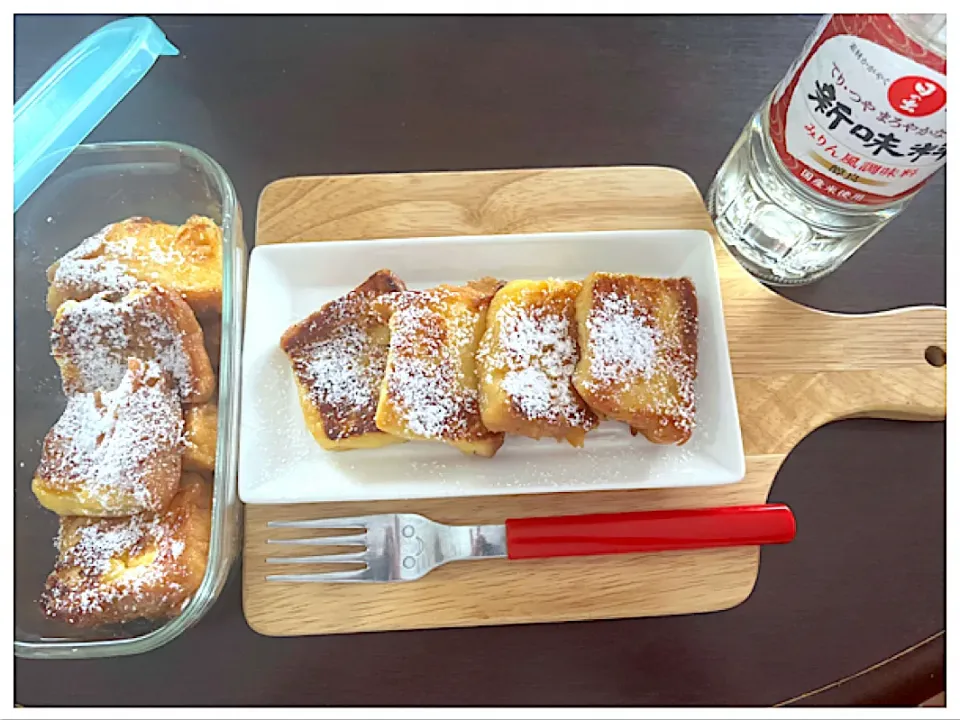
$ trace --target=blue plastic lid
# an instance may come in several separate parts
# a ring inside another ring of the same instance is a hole
[[[180,52],[170,43],[160,29],[150,18],[136,17],[113,22],[101,28],[76,45],[45,73],[14,105],[14,212],[145,75],[160,55],[176,55]]]

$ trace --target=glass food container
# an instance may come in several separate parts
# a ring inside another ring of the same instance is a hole
[[[169,642],[198,621],[216,601],[238,552],[242,515],[236,489],[239,407],[239,379],[246,256],[241,213],[232,183],[218,164],[197,149],[172,143],[139,142],[80,145],[15,213],[15,424],[15,655],[32,658],[88,658],[142,653]],[[58,369],[50,353],[49,332],[53,321],[45,306],[47,286],[46,268],[61,255],[109,223],[133,216],[143,216],[178,225],[194,214],[209,216],[223,228],[223,293],[219,383],[217,457],[213,489],[211,541],[206,572],[199,589],[178,617],[162,622],[142,621],[98,629],[78,628],[46,618],[37,602],[56,557],[54,542],[58,527],[57,516],[41,507],[31,493],[31,480],[39,460],[42,440],[66,406]]]

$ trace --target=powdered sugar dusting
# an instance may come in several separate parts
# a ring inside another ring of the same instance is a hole
[[[73,560],[73,564],[85,574],[100,576],[110,571],[112,565],[111,561],[132,551],[145,534],[154,535],[158,525],[154,519],[146,524],[137,518],[131,522],[123,522],[105,525],[89,524],[78,527],[76,541],[65,554]],[[58,536],[58,544],[63,539]]]
[[[520,370],[509,370],[500,384],[524,416],[532,419],[547,418],[551,415],[557,415],[554,398],[557,387],[553,379],[540,369],[531,367],[527,367]]]
[[[173,558],[179,558],[185,550],[185,543],[181,540],[174,540],[170,546],[170,551]]]
[[[65,254],[58,263],[51,279],[53,285],[70,287],[80,294],[92,294],[106,289],[124,291],[128,291],[137,287],[140,283],[129,271],[128,267],[115,257],[104,255],[106,238],[115,225],[110,224]],[[122,257],[132,257],[136,242],[135,238],[129,237],[118,243],[111,242],[113,253]]]
[[[677,427],[687,432],[692,432],[696,424],[695,408],[696,404],[694,375],[687,373],[681,373],[678,378],[679,386],[677,399],[670,397],[666,411],[671,414]]]
[[[310,348],[306,365],[306,373],[312,382],[311,395],[319,402],[339,407],[362,408],[374,405],[386,360],[385,349],[369,342],[368,336],[355,327],[348,327],[333,337]]]
[[[96,389],[113,390],[119,385],[126,369],[128,356],[136,356],[154,360],[173,377],[182,397],[187,397],[195,391],[193,367],[183,344],[183,334],[172,319],[152,310],[148,305],[147,295],[117,297],[117,293],[106,291],[64,307],[50,334],[54,355],[69,362],[78,375],[76,382],[65,382],[65,392],[91,392]]]
[[[156,367],[142,367],[138,363],[124,375],[118,387],[112,391],[75,394],[69,398],[65,411],[46,437],[38,475],[50,489],[64,493],[81,491],[105,507],[115,506],[119,502],[129,505],[130,501],[143,510],[160,510],[179,481],[179,462],[173,461],[180,449],[183,424],[181,407],[176,393],[169,388]]]
[[[292,355],[295,371],[306,379],[310,399],[316,406],[324,408],[338,420],[342,421],[359,414],[372,418],[375,412],[386,361],[386,348],[371,342],[369,335],[357,326],[341,326],[329,337],[298,350]],[[351,427],[332,423],[327,435],[332,439],[341,439],[352,433]]]
[[[695,394],[696,360],[681,343],[684,336],[697,334],[697,319],[695,311],[681,306],[679,317],[672,319],[679,327],[677,332],[664,333],[651,316],[649,307],[631,297],[622,295],[614,291],[599,294],[586,319],[592,378],[585,383],[595,389],[604,387],[618,390],[636,383],[646,383],[650,413],[658,417],[664,426],[669,423],[688,433],[693,430],[695,423]]]
[[[134,608],[150,594],[151,603],[179,603],[185,588],[176,578],[180,571],[171,572],[171,562],[177,561],[184,551],[184,542],[176,536],[175,525],[168,516],[145,514],[122,519],[80,520],[68,517],[62,520],[57,545],[62,550],[42,598],[46,614],[74,623],[87,623],[98,620],[106,611],[115,610],[120,603],[132,603]],[[150,561],[129,563],[149,552],[156,553]],[[160,587],[161,597],[155,597]]]
[[[493,382],[489,371],[495,368],[507,369],[500,384],[519,412],[529,419],[563,422],[575,427],[592,427],[594,420],[592,415],[588,415],[572,384],[572,379],[578,357],[578,350],[568,312],[555,312],[544,306],[519,303],[506,303],[498,310],[495,322],[500,326],[493,352],[482,361],[488,369],[487,382]]]
[[[373,300],[382,294],[382,287],[364,287],[369,283],[374,284],[373,276],[364,285],[329,303],[305,320],[289,329],[280,343],[290,359],[295,375],[307,392],[310,403],[324,415],[323,429],[330,440],[340,440],[376,431],[375,414],[387,358],[385,321],[372,309]],[[377,341],[382,333],[385,342]]]
[[[479,415],[479,398],[475,383],[465,377],[460,351],[472,344],[478,315],[470,311],[443,314],[438,305],[451,296],[447,289],[437,288],[429,291],[409,291],[400,293],[392,299],[391,337],[392,363],[387,379],[387,390],[408,429],[423,438],[452,440],[466,438]]]
[[[79,383],[77,388],[64,388],[68,392],[72,389],[90,392],[99,388],[110,390],[118,388],[126,369],[126,353],[122,351],[130,346],[129,322],[118,305],[109,301],[103,296],[95,296],[64,313],[62,323],[54,325],[51,335],[55,356],[59,345],[69,346],[68,353],[79,375]]]
[[[592,357],[592,373],[597,380],[621,385],[631,383],[638,376],[649,380],[656,360],[662,333],[653,323],[645,308],[632,300],[614,293],[605,293],[592,307],[587,319]]]

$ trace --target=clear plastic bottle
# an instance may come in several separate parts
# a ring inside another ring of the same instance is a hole
[[[826,15],[780,84],[752,117],[716,175],[707,195],[708,206],[721,239],[745,268],[769,284],[795,285],[813,282],[831,272],[898,213],[946,161],[946,15]]]

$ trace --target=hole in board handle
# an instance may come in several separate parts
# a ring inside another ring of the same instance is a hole
[[[931,366],[938,367],[943,367],[946,363],[946,353],[944,349],[938,346],[932,345],[927,347],[924,354],[926,360]]]

